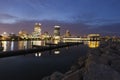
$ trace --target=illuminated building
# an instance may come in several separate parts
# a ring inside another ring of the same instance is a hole
[[[53,43],[56,44],[57,44],[61,41],[58,39],[54,39]]]
[[[39,33],[37,34],[41,35],[41,24],[39,23],[35,23],[34,30],[34,32]]]
[[[32,32],[32,37],[35,38],[40,38],[41,34],[41,24],[39,23],[35,23],[34,30],[33,34]]]
[[[54,36],[60,36],[60,26],[54,26]]]
[[[47,40],[45,39],[50,39],[50,36],[48,32],[44,32],[44,33],[41,37],[41,38]]]
[[[54,39],[60,40],[60,26],[54,26]]]
[[[16,34],[12,33],[9,34],[10,40],[18,40],[18,36]]]
[[[1,34],[2,38],[2,40],[6,40],[9,39],[9,34],[7,32],[3,32],[3,34]]]
[[[68,30],[66,30],[65,37],[70,37],[71,35],[70,31]]]
[[[2,36],[7,37],[10,35],[6,32],[3,32]]]
[[[28,37],[27,32],[24,30],[20,30],[18,34],[19,37],[23,39],[27,39]]]
[[[88,40],[93,41],[99,41],[100,39],[100,34],[89,34],[88,36]]]
[[[64,39],[63,37],[63,42],[81,42],[82,44],[83,39],[79,37],[80,38],[74,37],[65,37]]]

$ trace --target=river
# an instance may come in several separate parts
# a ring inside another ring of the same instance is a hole
[[[0,58],[0,79],[3,80],[40,80],[44,77],[49,75],[54,72],[57,71],[64,73],[69,70],[72,65],[76,62],[77,62],[78,58],[82,56],[86,55],[87,52],[89,47],[93,48],[98,46],[99,43],[98,42],[92,43],[94,42],[88,42],[85,44],[83,44],[75,46],[62,48],[60,49],[56,49],[51,51],[39,52],[31,54],[25,55],[15,56],[3,58]],[[32,41],[3,41],[2,44],[4,48],[3,52],[4,51],[16,50],[32,48],[31,45],[34,44],[40,45],[44,45],[44,42],[38,41],[30,42]]]

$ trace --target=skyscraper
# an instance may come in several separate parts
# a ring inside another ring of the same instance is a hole
[[[41,24],[39,23],[35,23],[34,30],[34,32],[32,34],[33,38],[40,38],[41,32]]]
[[[34,29],[35,30],[33,31],[39,35],[41,35],[41,24],[39,23],[35,23]]]
[[[57,43],[60,42],[60,38],[61,40],[60,35],[60,26],[54,26],[54,38],[53,36],[55,44],[59,44]]]
[[[54,26],[54,36],[60,36],[60,26]]]

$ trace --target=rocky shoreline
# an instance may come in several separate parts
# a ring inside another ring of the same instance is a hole
[[[93,49],[89,49],[88,54],[85,56],[79,58],[77,63],[74,64],[68,72],[64,73],[64,74],[59,72],[55,72],[49,76],[47,77],[45,77],[41,80],[120,80],[120,42],[113,42],[109,41],[107,42],[102,42],[102,43],[99,48]]]

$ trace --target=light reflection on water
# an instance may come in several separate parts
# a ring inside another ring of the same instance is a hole
[[[12,40],[11,45],[11,50],[14,50],[14,42]]]
[[[43,54],[40,52],[36,53],[35,52],[35,57],[39,57]]]
[[[45,46],[45,41],[31,41],[33,45],[44,46]]]
[[[45,41],[1,41],[2,43],[2,47],[4,48],[3,51],[8,51],[19,50],[32,48],[32,45],[45,46]],[[58,40],[57,40],[53,42],[56,44],[58,44]]]
[[[7,51],[7,46],[8,48],[7,43],[8,45],[7,41],[2,41],[2,46],[3,48],[4,46],[3,51]]]
[[[3,51],[7,51],[20,50],[25,49],[32,48],[32,46],[31,41],[2,41],[2,43]]]
[[[91,48],[98,48],[100,45],[100,41],[88,41],[88,47]]]
[[[18,41],[18,50],[31,48],[32,46],[31,41]]]
[[[19,50],[32,48],[32,45],[45,46],[45,41],[2,41],[2,47],[4,48],[3,51],[8,51]],[[99,47],[100,43],[100,41],[89,41],[84,43],[87,44],[89,48],[95,48]],[[58,40],[54,40],[53,44],[54,42],[54,44],[58,44],[59,41]],[[61,53],[58,51],[53,52],[56,54],[57,54]]]
[[[60,50],[59,49],[55,49],[54,51],[54,55],[55,53],[56,55],[60,54]]]
[[[62,72],[64,73],[69,70],[73,63],[77,61],[80,56],[85,55],[87,51],[87,47],[83,45],[78,45],[80,46],[72,47],[68,47],[59,49],[51,50],[52,51],[39,52],[32,54],[23,55],[10,57],[2,58],[1,57],[0,64],[0,68],[1,80],[8,80],[6,79],[14,80],[14,79],[16,76],[16,80],[42,80],[42,77],[49,75],[55,71]],[[17,45],[16,47],[16,49],[18,45],[16,44],[21,44],[21,48],[18,49],[20,49],[24,48],[23,45],[26,44],[26,41],[25,43],[21,41],[22,42],[16,42],[12,41],[14,42],[8,42],[6,43],[11,45],[12,43],[14,46]],[[28,42],[27,41],[27,45],[29,43],[31,44],[33,42]],[[10,45],[6,46],[8,47]],[[15,49],[15,47],[12,48]],[[29,47],[28,45],[27,47]],[[12,71],[12,75],[11,73]],[[26,76],[27,75],[29,76]]]

